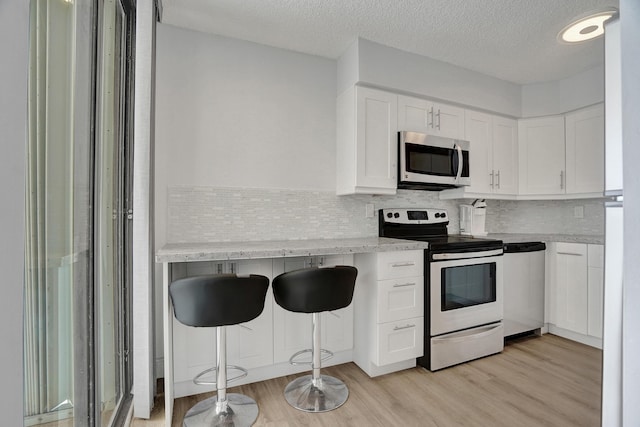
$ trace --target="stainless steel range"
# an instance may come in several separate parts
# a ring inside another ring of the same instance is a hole
[[[447,211],[442,209],[412,208],[408,209],[382,209],[379,213],[379,236],[429,242],[429,247],[425,252],[425,329],[425,355],[417,360],[418,364],[433,371],[488,355],[501,352],[503,348],[503,266],[502,262],[503,244],[500,240],[474,238],[469,236],[449,235],[446,228],[449,222]]]

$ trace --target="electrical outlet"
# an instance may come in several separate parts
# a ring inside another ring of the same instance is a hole
[[[374,216],[374,205],[372,204],[366,204],[366,218],[373,218]]]
[[[574,218],[584,218],[584,206],[575,206],[574,209]]]

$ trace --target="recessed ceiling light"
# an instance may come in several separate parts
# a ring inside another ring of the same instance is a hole
[[[565,43],[576,43],[596,38],[604,33],[604,22],[609,19],[617,13],[617,9],[613,8],[609,8],[599,12],[591,14],[585,17],[578,19],[564,28],[558,35],[558,41]]]

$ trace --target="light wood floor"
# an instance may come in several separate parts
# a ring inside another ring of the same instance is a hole
[[[371,379],[353,363],[323,369],[323,373],[337,377],[345,381],[350,391],[349,399],[342,407],[328,413],[310,414],[293,409],[283,399],[283,389],[295,376],[289,376],[233,388],[228,391],[249,395],[259,403],[260,411],[255,426],[283,427],[296,426],[507,426],[599,426],[601,391],[601,351],[597,349],[548,334],[541,337],[522,338],[508,343],[502,353],[432,373],[419,367]],[[132,425],[136,427],[160,427],[164,421],[163,395],[156,397],[155,407],[150,420],[135,419]],[[173,426],[181,426],[181,417],[193,404],[213,394],[203,394],[175,400]]]

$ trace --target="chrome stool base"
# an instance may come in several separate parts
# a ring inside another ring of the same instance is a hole
[[[259,410],[256,401],[245,395],[234,393],[228,393],[226,405],[217,402],[217,396],[212,397],[202,401],[193,406],[186,414],[183,421],[183,427],[199,427],[204,426],[211,427],[215,426],[236,427],[246,427],[250,426],[256,421]]]
[[[287,401],[293,407],[302,411],[315,413],[331,411],[343,405],[347,400],[349,393],[348,389],[342,381],[336,378],[322,374],[314,383],[312,375],[306,375],[296,379],[288,384],[285,389],[284,394]]]

